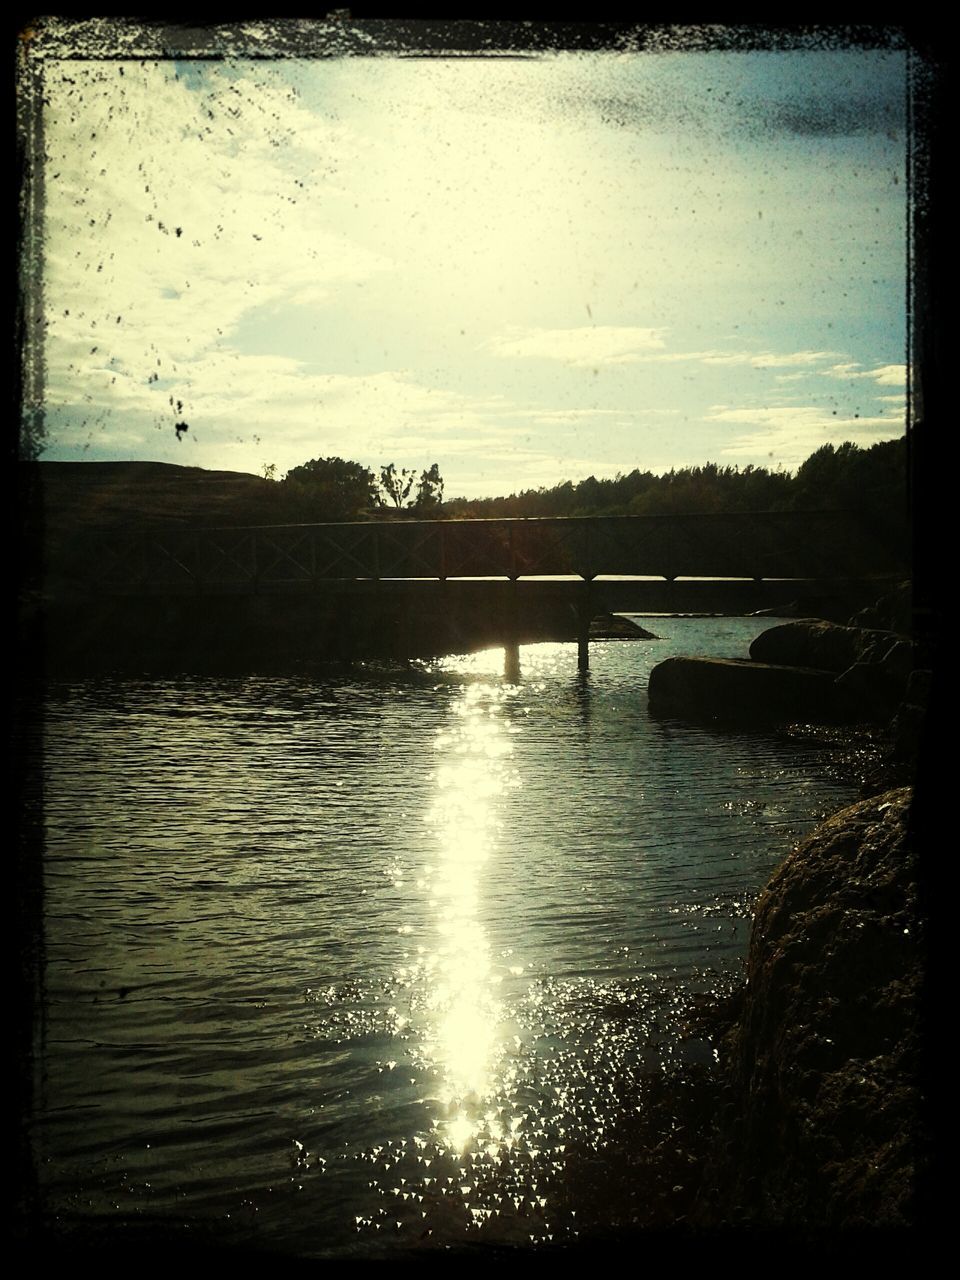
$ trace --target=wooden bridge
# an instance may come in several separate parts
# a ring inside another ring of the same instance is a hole
[[[503,643],[509,648],[532,638],[577,636],[581,668],[586,670],[589,621],[600,612],[750,612],[812,590],[845,592],[854,581],[903,572],[903,550],[849,511],[813,513],[760,512],[747,514],[484,520],[404,520],[208,529],[158,528],[115,529],[81,535],[57,552],[55,573],[76,598],[144,601],[163,598],[168,614],[177,601],[192,616],[226,614],[228,597],[249,598],[251,607],[242,618],[288,613],[294,627],[315,632],[314,622],[326,625],[324,647],[335,630],[344,656],[371,650],[363,635],[389,635],[397,653],[456,652],[458,644]]]
[[[88,534],[76,547],[74,570],[88,589],[110,592],[255,592],[313,588],[341,580],[504,578],[511,580],[569,575],[589,582],[602,575],[641,577],[737,579],[837,579],[893,570],[895,553],[853,513],[834,511],[815,513],[762,512],[750,514],[436,521],[406,520],[189,530],[138,529]]]

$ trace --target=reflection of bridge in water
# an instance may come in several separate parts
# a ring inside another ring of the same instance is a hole
[[[162,599],[198,613],[223,611],[229,596],[259,601],[249,618],[287,615],[311,634],[303,636],[308,650],[322,631],[341,657],[379,651],[410,655],[501,643],[509,649],[533,639],[578,639],[580,667],[586,669],[590,620],[602,612],[749,612],[815,593],[840,596],[866,579],[903,571],[903,551],[852,512],[833,512],[441,521],[406,520],[210,529],[128,529],[86,534],[59,557],[59,575],[87,597]]]

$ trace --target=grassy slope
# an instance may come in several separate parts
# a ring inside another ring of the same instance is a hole
[[[249,474],[149,462],[41,462],[34,465],[42,503],[42,516],[47,533],[133,525],[200,527],[283,522],[282,492],[274,482]]]

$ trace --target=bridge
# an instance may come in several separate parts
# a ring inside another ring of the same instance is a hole
[[[470,520],[395,520],[210,529],[138,528],[95,531],[72,539],[55,557],[56,578],[87,600],[138,601],[165,600],[167,611],[228,616],[227,597],[248,599],[247,620],[287,614],[323,648],[335,630],[340,656],[371,651],[370,636],[378,632],[399,653],[451,652],[500,642],[508,649],[508,667],[519,643],[537,638],[577,638],[580,669],[587,669],[590,620],[602,612],[749,612],[815,592],[841,595],[865,580],[903,573],[903,552],[885,531],[867,526],[858,512],[825,511],[816,513],[766,512],[703,515]]]

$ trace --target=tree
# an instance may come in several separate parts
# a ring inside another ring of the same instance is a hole
[[[443,499],[444,482],[439,472],[438,464],[436,462],[422,472],[417,487],[415,500],[413,505],[416,511],[424,513],[438,512],[442,505]]]
[[[385,498],[399,510],[403,508],[412,488],[416,473],[405,468],[398,471],[394,463],[381,468],[379,481],[381,493],[378,500],[383,505],[387,505]]]
[[[437,513],[442,505],[444,484],[437,463],[433,463],[430,468],[422,471],[418,480],[414,471],[403,468],[399,470],[393,463],[381,468],[379,484],[380,490],[379,503],[385,506],[392,504],[398,511],[406,509],[421,514]]]
[[[282,482],[301,507],[314,519],[330,521],[349,521],[366,514],[378,501],[376,478],[372,472],[358,463],[335,457],[314,459],[289,471]]]

